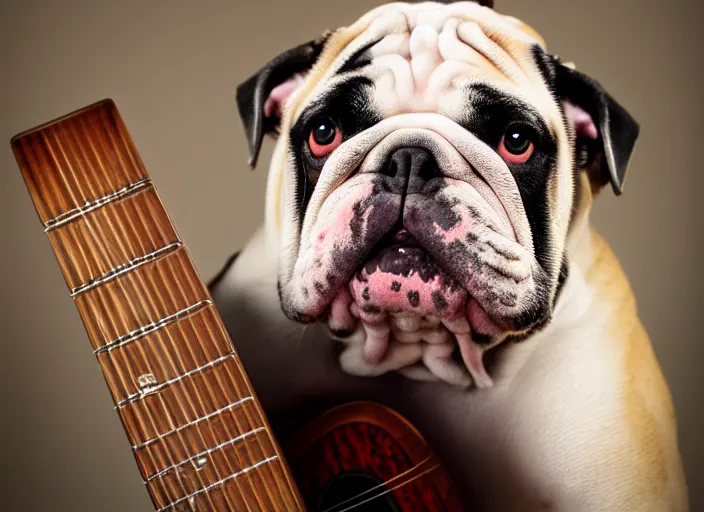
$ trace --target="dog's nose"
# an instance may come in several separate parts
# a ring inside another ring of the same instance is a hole
[[[435,159],[431,152],[426,149],[419,147],[402,147],[394,151],[389,158],[388,162],[383,174],[392,179],[390,184],[394,192],[401,193],[418,193],[426,182],[435,177],[440,176],[439,168]]]

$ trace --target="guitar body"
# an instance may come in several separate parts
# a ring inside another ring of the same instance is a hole
[[[420,433],[401,416],[392,410],[373,402],[355,402],[330,410],[301,431],[281,443],[309,512],[342,512],[348,510],[376,512],[458,512],[463,510],[449,477]]]

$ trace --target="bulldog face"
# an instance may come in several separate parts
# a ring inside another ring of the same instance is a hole
[[[278,282],[282,309],[289,318],[302,322],[326,321],[334,335],[349,344],[341,360],[348,372],[370,375],[396,369],[421,378],[437,377],[458,385],[488,386],[492,383],[482,364],[482,352],[508,338],[525,336],[547,324],[568,269],[564,248],[572,216],[577,172],[584,167],[594,168],[598,187],[609,178],[618,192],[638,130],[637,123],[596,84],[547,53],[543,40],[524,23],[472,2],[393,4],[372,10],[353,25],[280,55],[238,89],[238,101],[255,163],[263,133],[270,131],[280,134],[271,166],[267,196],[267,229],[280,254]]]

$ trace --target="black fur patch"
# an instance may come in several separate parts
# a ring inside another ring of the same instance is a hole
[[[371,54],[369,50],[384,38],[378,38],[365,45],[352,55],[340,68],[337,73],[342,74],[359,70],[368,65],[372,62]]]
[[[556,77],[556,65],[555,58],[544,51],[543,48],[536,44],[532,48],[531,53],[541,74],[542,75],[546,85],[553,94],[555,93]]]
[[[333,120],[341,130],[344,141],[380,122],[383,117],[372,107],[371,92],[374,83],[367,77],[355,76],[335,86],[309,105],[303,112],[290,131],[290,149],[297,171],[297,193],[299,209],[298,217],[301,221],[313,190],[317,182],[326,158],[316,158],[310,151],[308,145],[309,135],[314,123],[321,118],[328,118]]]
[[[556,137],[536,110],[531,106],[508,94],[487,85],[474,85],[468,88],[472,107],[460,123],[493,148],[497,148],[509,124],[518,121],[528,126],[533,133],[534,154],[525,164],[509,166],[518,186],[533,235],[536,259],[543,269],[548,268],[551,242],[550,226],[551,222],[547,199],[549,181],[556,174],[557,151],[557,142]]]
[[[556,304],[564,288],[564,286],[569,276],[569,269],[567,257],[566,253],[563,255],[562,262],[558,279],[556,291],[555,296],[553,303],[553,308]]]

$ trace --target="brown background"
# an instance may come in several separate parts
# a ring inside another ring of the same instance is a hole
[[[8,147],[11,135],[105,97],[114,98],[166,205],[205,279],[211,277],[261,221],[269,142],[257,173],[247,171],[244,141],[232,94],[236,85],[276,53],[330,29],[350,22],[380,1],[259,0],[255,2],[164,0],[107,2],[70,0],[4,0],[0,6],[0,213],[2,223],[0,385],[2,424],[0,509],[6,510],[147,511],[151,506],[83,330]],[[609,0],[496,0],[500,10],[528,21],[545,36],[553,50],[602,82],[641,122],[643,128],[622,199],[607,194],[598,201],[594,218],[622,261],[639,300],[641,314],[673,391],[694,511],[704,508],[702,382],[702,273],[697,264],[697,248],[701,245],[702,183],[699,162],[704,144],[701,127],[702,9],[685,1]]]

